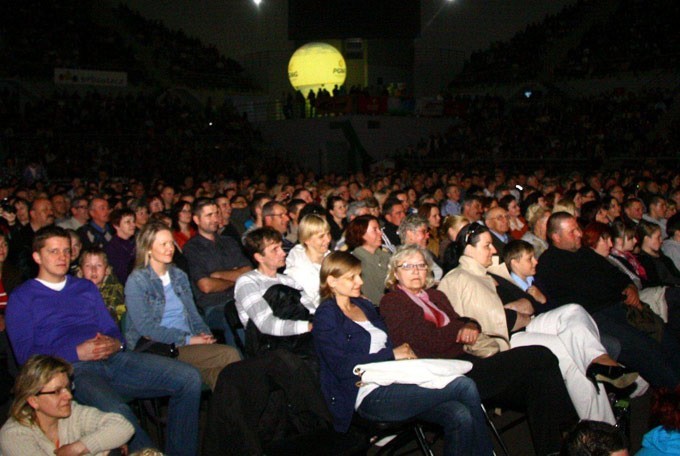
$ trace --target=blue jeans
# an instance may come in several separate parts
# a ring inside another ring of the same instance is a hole
[[[74,364],[74,395],[78,402],[98,408],[103,411],[121,414],[132,423],[136,433],[130,443],[130,450],[134,451],[155,446],[149,437],[141,427],[134,414],[125,401],[131,398],[150,398],[170,396],[168,412],[165,453],[169,455],[196,455],[198,448],[198,428],[201,387],[201,376],[195,368],[177,360],[149,354],[129,352],[120,352],[106,360],[78,362]]]
[[[622,302],[596,312],[592,316],[598,326],[601,334],[614,336],[620,341],[621,351],[618,361],[627,366],[637,371],[655,388],[662,387],[675,388],[680,382],[680,342],[666,329],[660,343],[648,335],[629,324],[626,317],[626,307]]]
[[[462,455],[491,455],[493,450],[475,382],[466,377],[459,377],[442,389],[430,389],[412,385],[396,384],[380,387],[364,398],[357,411],[364,418],[375,421],[404,421],[413,417],[443,426],[445,437],[445,456]]]
[[[209,328],[224,331],[225,343],[226,344],[238,349],[230,328],[224,314],[224,305],[213,305],[215,306],[210,306],[203,309],[204,314],[203,317]],[[242,329],[238,329],[237,332],[241,340],[241,342],[245,344],[245,334]]]

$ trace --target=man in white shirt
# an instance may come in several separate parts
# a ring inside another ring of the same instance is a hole
[[[311,331],[312,323],[304,320],[287,320],[276,317],[265,299],[264,295],[271,286],[278,284],[286,285],[301,291],[301,302],[312,314],[315,309],[312,299],[305,294],[301,286],[290,277],[277,273],[278,269],[284,267],[286,255],[282,247],[282,234],[271,227],[262,227],[247,233],[244,239],[244,245],[247,252],[257,264],[257,268],[240,276],[236,282],[235,289],[236,306],[241,323],[246,327],[251,319],[262,334],[277,336],[289,336],[303,334]]]

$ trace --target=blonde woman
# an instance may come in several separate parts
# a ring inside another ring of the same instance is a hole
[[[28,360],[17,377],[14,388],[14,400],[11,407],[10,417],[0,431],[0,453],[6,456],[46,456],[74,454],[106,455],[109,451],[125,445],[134,433],[134,428],[123,416],[113,413],[104,413],[95,408],[81,405],[73,401],[72,386],[69,377],[73,372],[72,365],[60,358],[42,355],[35,355]]]
[[[240,359],[238,352],[233,347],[217,344],[208,327],[197,312],[188,278],[184,272],[171,263],[175,249],[173,234],[167,225],[157,222],[150,222],[142,228],[137,239],[137,251],[136,268],[129,277],[125,287],[125,293],[127,309],[125,337],[130,346],[135,347],[143,336],[153,341],[168,344],[174,343],[179,349],[178,359],[195,367],[199,371],[204,382],[213,389],[221,370],[227,365]]]
[[[547,240],[547,222],[551,214],[550,210],[542,207],[538,204],[533,204],[527,209],[526,214],[527,221],[530,228],[522,237],[522,240],[530,243],[534,248],[534,256],[538,259],[543,252],[548,249],[549,246]]]
[[[325,218],[317,214],[309,214],[302,218],[298,227],[298,244],[290,251],[286,259],[286,267],[284,274],[294,279],[298,284],[302,286],[305,292],[313,301],[315,308],[320,304],[319,289],[319,276],[322,261],[328,253],[331,240],[330,225]]]

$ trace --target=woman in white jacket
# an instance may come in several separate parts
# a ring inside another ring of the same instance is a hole
[[[331,240],[330,227],[326,219],[317,214],[308,214],[299,222],[298,235],[299,244],[292,249],[287,256],[285,274],[291,277],[302,286],[306,294],[313,299],[316,308],[320,304],[319,287],[320,267],[323,260],[328,253]]]

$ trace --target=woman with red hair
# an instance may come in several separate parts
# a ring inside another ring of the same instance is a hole
[[[660,424],[644,435],[642,443],[642,448],[637,454],[637,456],[649,456],[676,455],[680,454],[680,386],[672,390],[666,389],[660,389],[655,395],[651,410],[651,416]]]

